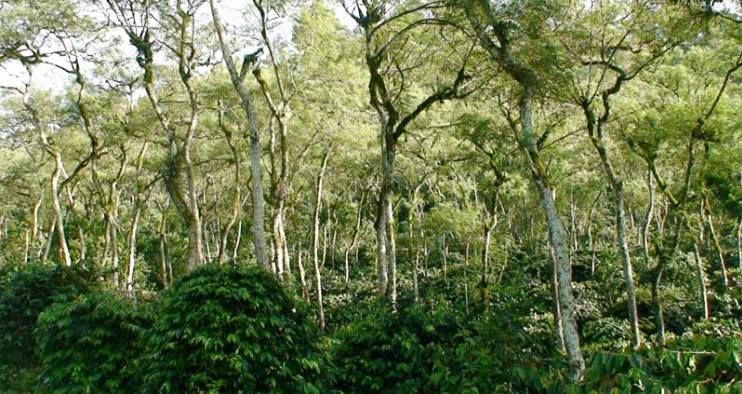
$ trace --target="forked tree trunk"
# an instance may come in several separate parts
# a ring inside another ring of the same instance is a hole
[[[246,71],[253,64],[242,64],[242,72],[238,71],[232,57],[234,53],[230,48],[228,42],[215,0],[210,0],[212,15],[223,58],[231,79],[234,88],[240,97],[242,106],[248,121],[247,135],[249,139],[250,147],[251,184],[253,209],[252,220],[252,232],[256,258],[257,263],[266,269],[271,270],[271,264],[267,254],[267,249],[264,214],[265,206],[262,175],[262,162],[261,158],[262,152],[257,117],[257,112],[253,101],[252,94],[244,81]]]

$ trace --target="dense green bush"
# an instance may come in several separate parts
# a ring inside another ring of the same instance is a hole
[[[593,356],[583,382],[579,385],[570,387],[567,391],[576,393],[583,392],[639,392],[659,393],[663,392],[688,393],[738,393],[742,391],[742,384],[738,381],[742,373],[742,336],[719,338],[705,336],[689,336],[670,344],[664,349],[645,347],[636,352],[616,353],[598,353]]]
[[[94,293],[81,296],[69,302],[57,303],[46,309],[40,316],[34,333],[36,338],[43,367],[39,379],[40,387],[56,393],[104,392],[113,393],[134,392],[137,388],[137,374],[133,363],[141,352],[140,333],[151,323],[148,314],[115,295]]]
[[[388,305],[379,305],[374,311],[363,318],[338,331],[336,338],[338,341],[333,350],[333,357],[337,387],[345,392],[352,393],[385,392],[416,392],[437,391],[445,378],[445,360],[449,359],[455,347],[456,333],[458,329],[458,320],[446,306],[426,307],[401,306],[394,313]]]
[[[91,275],[82,268],[51,265],[32,264],[21,268],[11,273],[7,273],[2,281],[3,287],[0,291],[0,365],[22,368],[38,365],[38,360],[33,332],[37,319],[40,313],[55,302],[69,300],[89,290]]]
[[[318,335],[285,292],[275,276],[260,268],[231,267],[208,265],[195,270],[166,293],[158,310],[153,328],[147,332],[146,353],[142,362],[143,392],[227,392],[231,393],[276,392],[317,392],[320,363],[314,342]]]

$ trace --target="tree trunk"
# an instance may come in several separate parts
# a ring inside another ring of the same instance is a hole
[[[706,200],[706,210],[705,215],[712,241],[716,250],[719,261],[721,272],[723,291],[727,291],[729,287],[729,282],[727,268],[725,260],[723,251],[713,223],[713,218],[710,205],[707,197]]]
[[[465,308],[467,315],[469,312],[469,300],[468,277],[468,266],[469,258],[470,244],[468,241],[465,246],[464,267],[464,290]]]
[[[136,246],[138,230],[138,227],[142,209],[140,204],[137,203],[130,227],[128,237],[128,260],[126,284],[126,294],[127,298],[134,298],[134,276],[136,260]]]
[[[549,245],[549,250],[552,263],[552,288],[554,300],[554,322],[556,331],[556,335],[559,342],[560,348],[563,352],[566,352],[566,347],[562,320],[561,304],[559,298],[558,264],[553,246]]]
[[[220,44],[222,54],[226,66],[229,72],[231,81],[241,100],[242,106],[248,120],[248,129],[246,133],[249,137],[250,149],[251,181],[253,210],[252,221],[252,232],[257,264],[270,271],[271,265],[267,255],[267,248],[264,224],[264,207],[265,203],[263,190],[261,152],[260,137],[257,119],[257,112],[252,98],[252,94],[244,82],[245,74],[238,71],[232,58],[233,53],[229,46],[215,0],[210,0],[211,9],[215,28]],[[251,67],[251,64],[243,64],[241,68]]]
[[[161,279],[163,288],[167,288],[172,281],[172,279],[169,275],[167,266],[168,266],[166,230],[166,215],[163,209],[160,221],[158,226],[159,244],[159,254],[161,266]]]
[[[646,266],[650,267],[650,258],[649,247],[650,231],[654,213],[655,196],[652,176],[651,171],[648,171],[647,178],[647,182],[649,199],[642,235],[642,244],[644,257]]]
[[[55,162],[55,167],[50,182],[51,193],[54,213],[55,229],[57,237],[57,249],[60,260],[66,266],[72,266],[72,261],[66,238],[64,224],[64,217],[59,196],[59,184],[61,169],[63,165],[61,155],[61,154],[56,151],[52,150],[50,152],[54,158]]]
[[[235,165],[233,183],[234,191],[232,203],[232,213],[222,229],[221,243],[217,260],[220,264],[227,260],[227,248],[229,235],[234,225],[240,217],[242,205],[241,186],[241,156],[236,145],[233,143],[232,132],[224,122],[224,111],[220,109],[218,116],[219,125],[222,130],[231,152]]]
[[[631,330],[632,346],[636,349],[641,345],[641,339],[636,302],[636,294],[634,286],[633,270],[627,238],[627,228],[623,194],[623,180],[619,178],[615,171],[604,142],[603,125],[607,120],[609,114],[607,100],[607,95],[604,94],[603,99],[606,107],[604,115],[598,120],[593,110],[587,102],[582,105],[586,119],[588,133],[592,144],[599,156],[604,172],[613,192],[614,202],[614,212],[616,223],[616,239],[621,255],[623,266],[623,274],[626,288],[628,313]]]
[[[575,302],[572,287],[572,270],[566,235],[561,217],[556,207],[552,190],[549,188],[545,168],[538,155],[537,140],[534,130],[531,109],[531,102],[534,89],[533,85],[525,84],[523,87],[525,91],[520,101],[520,122],[523,138],[519,138],[524,152],[528,160],[532,179],[539,193],[543,209],[544,209],[548,226],[550,241],[556,255],[559,287],[559,296],[563,316],[562,323],[567,353],[569,359],[572,381],[581,381],[585,367],[585,363],[580,346],[580,340],[575,317]]]
[[[36,249],[36,245],[39,240],[39,211],[43,201],[44,191],[43,193],[43,189],[39,198],[34,206],[32,213],[33,219],[32,218],[31,241],[32,249]],[[41,255],[42,251],[42,247],[40,245],[35,253],[38,259]]]
[[[302,260],[303,254],[301,248],[301,243],[298,250],[297,263],[299,271],[300,281],[302,288],[302,292],[303,298],[308,302],[310,298],[309,294],[309,290],[306,279],[306,274],[303,263],[303,258]]]
[[[315,200],[313,216],[313,230],[312,234],[313,248],[313,260],[315,275],[318,310],[318,318],[320,330],[325,331],[325,319],[323,303],[322,288],[319,254],[320,218],[321,202],[323,190],[323,184],[324,176],[331,150],[331,148],[326,151],[323,157],[321,166],[317,176]]]
[[[108,210],[107,218],[109,234],[108,238],[110,243],[111,259],[111,268],[113,272],[113,279],[114,287],[118,289],[120,283],[119,276],[120,275],[119,268],[120,268],[118,246],[118,232],[117,227],[118,225],[115,211]]]
[[[448,270],[448,264],[449,248],[447,240],[447,233],[444,232],[442,242],[443,242],[442,249],[443,274],[444,280],[444,287],[448,293],[449,288],[449,284],[447,272]]]
[[[705,272],[703,266],[703,262],[699,251],[698,244],[694,242],[694,254],[696,265],[697,273],[699,278],[699,282],[701,297],[703,308],[703,320],[710,320],[710,313],[709,306],[708,295]]]

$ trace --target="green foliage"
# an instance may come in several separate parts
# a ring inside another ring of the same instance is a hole
[[[389,305],[381,304],[364,318],[356,321],[339,331],[336,338],[339,341],[333,349],[334,376],[337,381],[337,388],[345,392],[354,393],[383,392],[412,392],[437,391],[447,376],[440,364],[449,358],[454,347],[455,334],[458,330],[458,319],[444,304],[434,308],[414,307],[401,307],[395,313]]]
[[[88,292],[90,287],[90,273],[79,267],[66,267],[58,265],[52,265],[31,264],[7,275],[2,280],[3,287],[0,293],[0,365],[22,368],[37,366],[39,360],[36,353],[36,344],[33,334],[37,319],[40,313],[55,302],[61,302],[72,299],[78,295]]]
[[[644,348],[636,352],[626,353],[599,353],[593,356],[590,366],[586,372],[584,383],[567,388],[567,392],[608,392],[614,390],[621,392],[639,392],[662,393],[663,389],[679,393],[697,393],[708,392],[723,393],[738,392],[742,388],[737,380],[742,372],[742,339],[738,335],[724,338],[718,338],[702,336],[693,336],[681,339],[664,349]]]
[[[320,362],[314,341],[316,333],[303,314],[286,294],[274,276],[261,268],[208,265],[197,269],[166,293],[159,308],[153,328],[147,332],[146,351],[142,361],[142,372],[145,392],[226,392],[233,393],[272,392],[318,392],[318,377]]]
[[[39,351],[43,366],[39,379],[40,386],[44,389],[57,393],[102,392],[111,393],[135,392],[138,387],[137,373],[134,362],[141,351],[140,336],[144,329],[150,325],[151,318],[146,312],[127,301],[111,294],[94,293],[81,296],[69,302],[57,303],[46,309],[40,316],[34,333],[39,347]]]

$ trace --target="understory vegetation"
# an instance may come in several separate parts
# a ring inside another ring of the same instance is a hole
[[[742,5],[741,1],[587,0],[0,0],[0,392],[5,393],[686,393],[742,393]]]

